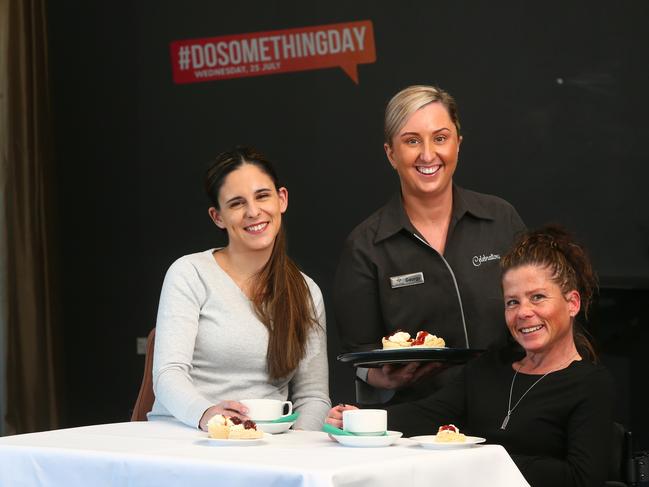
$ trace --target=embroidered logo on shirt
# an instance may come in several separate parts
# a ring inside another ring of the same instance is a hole
[[[414,273],[397,276],[390,277],[391,288],[397,288],[415,285],[422,284],[424,283],[424,279],[423,272]]]
[[[479,256],[475,256],[472,258],[472,262],[475,267],[478,267],[485,262],[490,261],[496,260],[500,260],[501,258],[499,254],[492,254],[494,253],[487,255],[484,254]]]

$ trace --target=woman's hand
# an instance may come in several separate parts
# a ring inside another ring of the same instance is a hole
[[[432,362],[422,365],[418,362],[412,362],[405,365],[392,365],[388,364],[384,365],[380,368],[373,368],[369,369],[367,379],[368,384],[378,388],[387,389],[398,389],[412,384],[429,375],[435,375],[448,367],[442,363],[436,362]]]
[[[207,424],[212,417],[218,414],[231,417],[237,417],[245,421],[249,419],[247,415],[249,409],[241,403],[236,401],[223,401],[213,406],[212,406],[205,411],[199,422],[199,428],[204,431],[208,430]]]
[[[343,428],[342,412],[346,410],[351,410],[358,409],[357,407],[350,405],[343,404],[339,404],[339,405],[332,407],[329,411],[325,422],[334,426],[341,429]]]

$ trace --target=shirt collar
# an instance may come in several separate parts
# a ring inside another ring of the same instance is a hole
[[[410,233],[418,233],[410,221],[403,206],[401,192],[396,192],[384,207],[379,220],[375,241],[377,243],[392,236],[402,230],[406,230]],[[473,197],[472,193],[454,184],[453,187],[453,205],[451,223],[451,228],[467,214],[479,219],[491,220],[496,219],[492,209],[485,207],[480,201]]]
[[[403,229],[405,229],[412,233],[414,229],[406,213],[402,202],[401,191],[397,191],[384,207],[380,214],[377,231],[375,239],[375,244],[390,237]]]
[[[494,209],[485,206],[482,199],[476,198],[474,193],[455,185],[453,187],[453,199],[452,222],[454,223],[458,221],[466,214],[470,214],[476,218],[486,220],[494,220],[498,216],[494,213]]]

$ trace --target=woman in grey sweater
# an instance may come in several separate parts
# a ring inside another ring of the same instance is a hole
[[[205,185],[212,204],[208,213],[217,227],[227,232],[228,246],[184,256],[174,262],[167,272],[162,289],[158,312],[153,370],[155,402],[148,418],[172,416],[189,425],[206,430],[209,419],[217,413],[247,419],[247,410],[240,400],[250,398],[287,399],[290,391],[295,410],[300,413],[294,428],[320,429],[329,407],[325,312],[322,295],[316,283],[301,272],[286,254],[282,215],[288,207],[288,191],[280,185],[273,168],[264,156],[245,146],[219,155],[207,172]]]

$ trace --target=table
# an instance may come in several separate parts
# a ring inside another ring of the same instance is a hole
[[[206,434],[174,420],[107,424],[4,437],[0,439],[0,487],[52,486],[79,487],[127,486],[131,487],[148,486],[164,487],[263,486],[301,487],[362,486],[443,486],[447,487],[485,485],[504,487],[528,485],[505,450],[499,445],[482,445],[456,450],[426,450],[410,440],[402,438],[393,446],[380,448],[353,448],[340,445],[321,432],[292,431],[282,434],[268,436],[262,444],[246,446],[217,446],[204,439]]]

